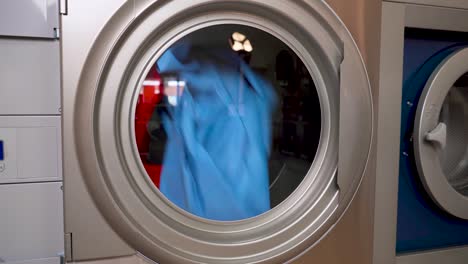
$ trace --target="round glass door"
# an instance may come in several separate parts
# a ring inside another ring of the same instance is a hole
[[[468,58],[468,48],[460,48],[443,61],[431,76],[424,89],[418,108],[415,127],[415,145],[418,170],[424,185],[434,201],[443,209],[449,213],[460,218],[468,219],[468,95],[468,66],[466,62]]]
[[[139,93],[135,114],[135,133],[139,154],[145,169],[155,186],[171,201],[189,213],[213,220],[241,220],[262,214],[285,200],[297,187],[308,173],[318,148],[321,131],[321,117],[320,102],[314,82],[304,63],[284,42],[261,30],[241,25],[220,25],[206,28],[193,32],[175,43],[151,66]]]

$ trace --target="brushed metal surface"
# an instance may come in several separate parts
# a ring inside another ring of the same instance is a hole
[[[62,91],[63,117],[62,121],[64,172],[64,203],[65,233],[72,233],[73,256],[85,256],[89,259],[98,259],[109,256],[122,256],[135,254],[135,251],[128,246],[119,237],[108,225],[94,204],[83,181],[78,162],[78,156],[74,149],[75,145],[74,134],[79,133],[82,129],[73,125],[74,119],[73,110],[75,106],[76,86],[87,54],[92,45],[93,41],[109,18],[127,1],[123,0],[111,1],[91,1],[83,5],[84,1],[69,1],[69,12],[67,16],[61,16],[62,30],[61,48],[62,56],[62,71]],[[80,200],[79,207],[76,201],[71,199],[76,199]]]
[[[376,154],[375,189],[375,202],[373,264],[395,264],[397,218],[396,214],[397,206],[398,185],[400,146],[400,134],[401,114],[395,114],[395,109],[401,109],[403,66],[403,45],[397,45],[404,42],[404,22],[405,14],[404,7],[399,4],[384,2],[382,16],[382,32],[386,32],[381,37],[381,59],[379,87],[379,99],[377,117],[378,122]]]
[[[373,247],[373,224],[376,158],[376,144],[379,140],[378,136],[374,141],[365,176],[360,188],[350,207],[336,227],[319,243],[295,263],[306,264],[315,263],[338,264],[367,264],[372,263]],[[365,61],[372,89],[374,108],[376,116],[380,97],[378,89],[380,57],[380,29],[382,0],[357,0],[353,1],[341,0],[326,0],[345,24],[355,39]],[[377,127],[379,121],[377,119],[373,127]]]

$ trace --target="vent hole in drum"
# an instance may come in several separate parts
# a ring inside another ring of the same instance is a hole
[[[141,160],[154,185],[172,202],[189,213],[212,220],[231,221],[254,217],[269,210],[284,201],[298,186],[307,174],[314,159],[320,141],[322,124],[320,102],[314,82],[306,66],[295,52],[279,39],[261,30],[251,27],[231,24],[207,27],[189,34],[168,48],[151,67],[142,84],[135,112],[135,127],[136,141]]]

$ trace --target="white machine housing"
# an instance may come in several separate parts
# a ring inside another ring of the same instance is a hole
[[[59,12],[57,0],[6,0],[0,2],[0,139],[3,143],[3,160],[0,160],[0,263],[29,264],[59,264],[64,250],[63,227],[62,157],[60,75],[60,55],[58,35],[58,22]]]

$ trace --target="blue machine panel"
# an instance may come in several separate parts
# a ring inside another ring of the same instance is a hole
[[[444,59],[455,51],[466,45],[466,35],[454,34],[445,34],[428,30],[420,31],[407,30],[405,38],[404,63],[404,82],[403,87],[400,164],[398,212],[397,237],[396,253],[426,250],[455,246],[468,245],[468,221],[459,219],[444,212],[434,203],[426,192],[419,178],[414,158],[412,136],[415,114],[421,94],[429,77],[435,69]]]
[[[1,139],[0,141],[0,161],[3,161],[4,159],[4,143]]]

